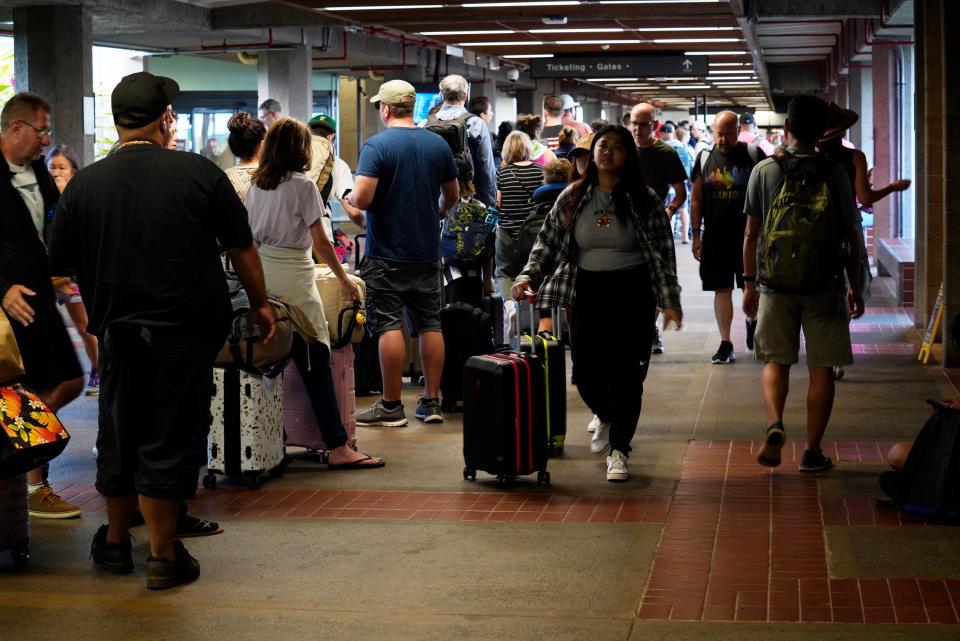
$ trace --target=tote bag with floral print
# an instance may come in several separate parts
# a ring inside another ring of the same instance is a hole
[[[0,478],[8,478],[21,474],[45,464],[60,454],[66,446],[70,437],[62,424],[50,408],[26,388],[19,384],[0,388],[0,471]]]

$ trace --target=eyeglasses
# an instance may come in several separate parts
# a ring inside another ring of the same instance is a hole
[[[374,108],[379,111],[380,108],[382,103],[379,101],[377,101],[373,103]]]
[[[42,128],[36,126],[28,122],[21,120],[15,120],[15,122],[25,125],[33,129],[39,137],[52,136],[53,129],[48,127]]]
[[[631,126],[639,128],[642,127],[652,127],[655,123],[655,121],[635,121],[631,120],[630,123]]]

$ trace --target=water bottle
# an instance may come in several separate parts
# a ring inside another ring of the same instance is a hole
[[[489,206],[487,209],[487,213],[485,219],[485,223],[492,225],[497,225],[500,217],[500,213],[498,209],[494,206]]]

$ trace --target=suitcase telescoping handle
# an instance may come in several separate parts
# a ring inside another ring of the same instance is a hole
[[[532,348],[534,339],[537,335],[536,327],[535,312],[536,294],[530,290],[524,291],[526,301],[529,305],[530,311],[530,328],[531,346]],[[519,323],[519,309],[518,311],[518,325]]]

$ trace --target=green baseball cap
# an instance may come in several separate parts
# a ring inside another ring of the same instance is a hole
[[[315,115],[309,120],[308,125],[312,128],[320,127],[327,129],[332,133],[337,132],[337,121],[332,117],[324,113],[320,113]]]

